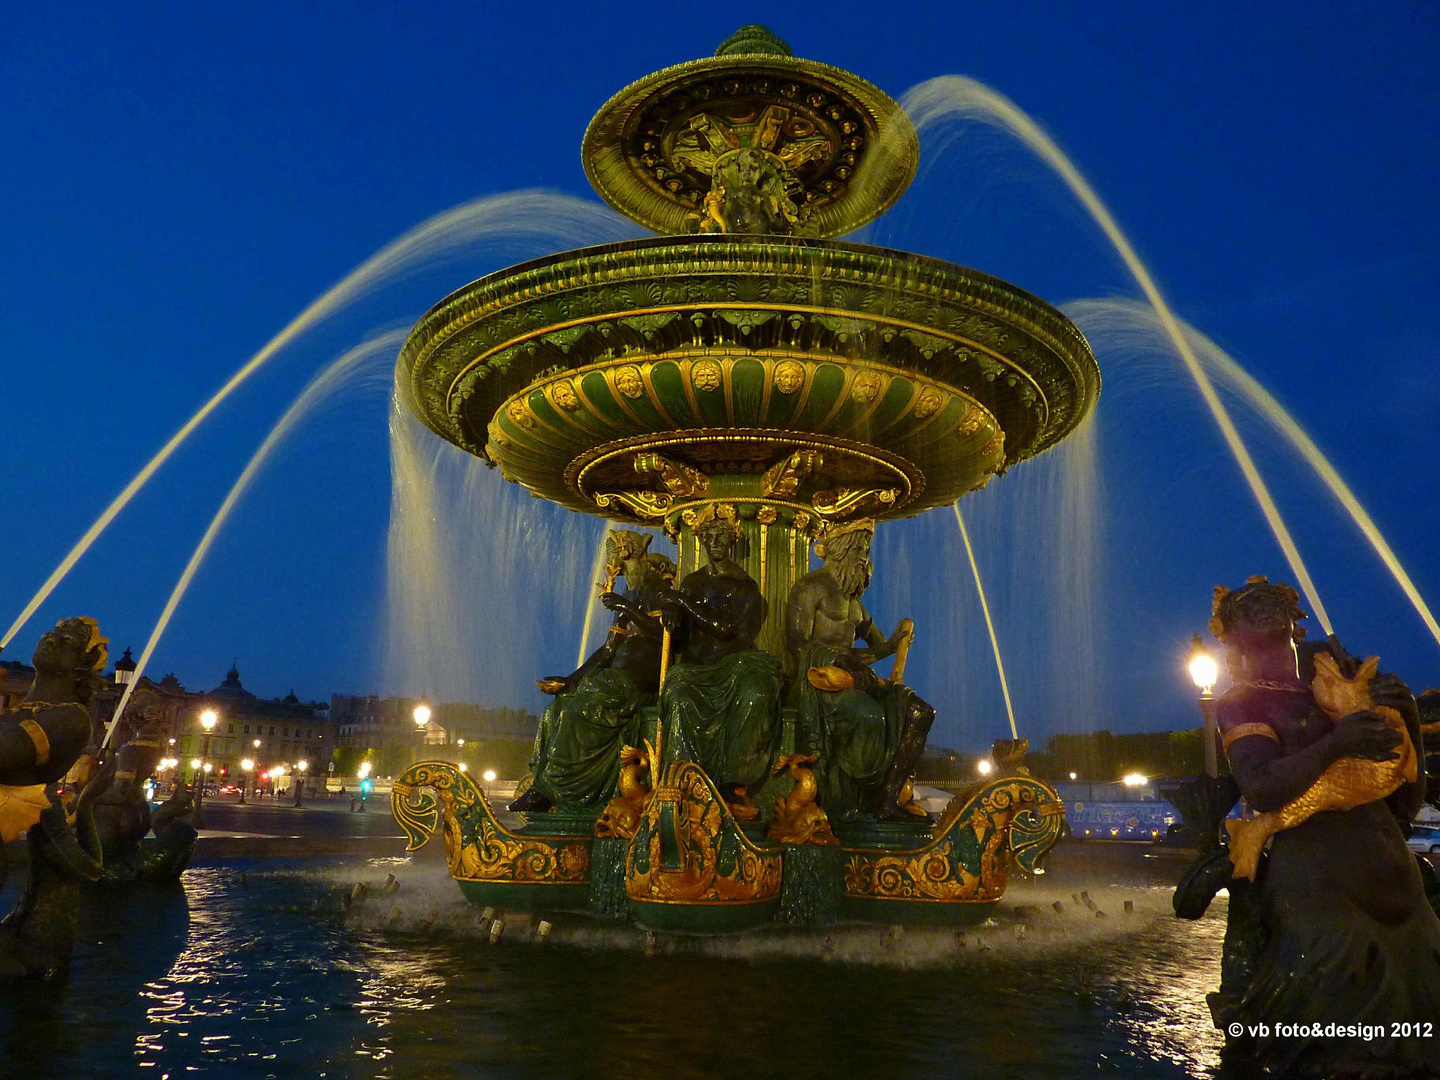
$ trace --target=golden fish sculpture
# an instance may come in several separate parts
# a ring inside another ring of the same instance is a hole
[[[1237,878],[1255,879],[1260,854],[1268,839],[1277,832],[1300,824],[1319,811],[1348,810],[1389,796],[1405,783],[1417,780],[1417,757],[1401,715],[1393,709],[1372,704],[1368,687],[1378,668],[1379,657],[1368,657],[1352,679],[1345,678],[1333,656],[1322,652],[1315,656],[1316,672],[1311,687],[1315,701],[1335,721],[1357,711],[1372,710],[1398,731],[1402,740],[1394,760],[1376,761],[1347,756],[1332,763],[1306,792],[1277,810],[1264,813],[1247,820],[1226,819],[1229,836],[1229,855]]]

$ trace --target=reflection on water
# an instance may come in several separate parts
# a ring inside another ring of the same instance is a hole
[[[207,1072],[224,1077],[457,1077],[824,1076],[1069,1077],[1107,1071],[1153,1077],[1205,1075],[1217,1068],[1219,1040],[1209,1021],[1203,995],[1216,984],[1224,899],[1199,925],[1174,920],[1166,887],[1090,887],[1103,919],[1057,888],[1013,888],[994,925],[965,932],[840,928],[824,937],[777,932],[738,939],[662,939],[650,957],[641,933],[560,916],[548,944],[537,942],[532,918],[510,915],[499,947],[441,868],[383,860],[348,863],[234,861],[186,871],[187,893],[130,891],[92,903],[69,983],[0,989],[0,1073],[7,1077],[140,1075],[159,1078]],[[376,884],[368,897],[346,907],[352,884],[362,877]],[[390,894],[378,884],[393,871],[400,889]]]

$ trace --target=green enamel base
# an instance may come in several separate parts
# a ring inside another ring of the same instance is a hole
[[[629,905],[631,917],[644,929],[668,932],[696,934],[723,934],[754,929],[771,924],[779,908],[779,899],[751,904],[681,904],[640,901],[630,898]]]
[[[979,924],[990,917],[998,906],[999,901],[977,902],[949,902],[865,899],[846,898],[841,905],[844,919],[880,925],[952,926],[959,927]]]
[[[456,881],[468,902],[480,906],[488,906],[503,910],[540,912],[563,911],[585,912],[588,908],[591,887],[588,882],[574,885],[552,885],[499,882]]]

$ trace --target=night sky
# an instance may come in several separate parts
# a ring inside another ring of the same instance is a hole
[[[742,22],[766,22],[801,55],[853,70],[897,97],[923,79],[958,72],[988,83],[1033,115],[1079,165],[1131,237],[1178,313],[1240,359],[1308,429],[1376,519],[1429,602],[1440,605],[1436,347],[1440,344],[1439,7],[1416,4],[786,5],[143,5],[17,5],[0,36],[0,364],[0,627],[5,627],[105,504],[219,385],[311,301],[370,254],[423,219],[476,196],[538,186],[590,199],[578,152],[587,120],[616,89],[657,68],[708,54]],[[1055,643],[1031,648],[1044,604],[1009,605],[1026,575],[1014,556],[1027,529],[1019,467],[976,504],[981,570],[994,572],[997,627],[1015,680],[1020,733],[1184,727],[1197,721],[1182,663],[1190,632],[1205,628],[1213,583],[1290,577],[1228,454],[1177,365],[1110,358],[1097,348],[1106,381],[1096,422],[1102,488],[1093,684],[1077,696]],[[263,695],[383,692],[378,642],[390,500],[386,393],[374,385],[349,393],[300,431],[224,531],[150,666],[198,690],[218,685],[234,656],[249,688]],[[285,352],[207,422],[109,531],[4,654],[26,660],[37,636],[63,614],[94,614],[118,650],[142,645],[194,543],[255,446],[318,367],[374,331],[407,326],[452,288],[539,250],[513,248],[430,269],[389,287]],[[926,161],[898,210],[860,237],[976,266],[1062,305],[1081,298],[1140,295],[1121,263],[1054,176],[999,134],[979,132]],[[1340,510],[1278,441],[1242,417],[1343,640],[1420,687],[1440,684],[1440,648]],[[906,563],[888,569],[913,594],[937,577],[962,614],[965,663],[918,646],[910,679],[941,708],[938,741],[977,749],[1003,733],[1003,714],[950,514],[909,527]],[[576,633],[566,630],[536,669],[573,661]],[[514,679],[495,688],[496,703],[541,703]],[[910,613],[875,595],[882,621]]]

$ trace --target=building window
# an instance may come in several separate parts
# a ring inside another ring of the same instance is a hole
[[[227,724],[227,734],[234,735],[234,723]]]
[[[269,731],[269,735],[273,737],[275,734],[275,727],[270,725]]]
[[[245,724],[243,728],[244,735],[250,735],[250,724]]]

